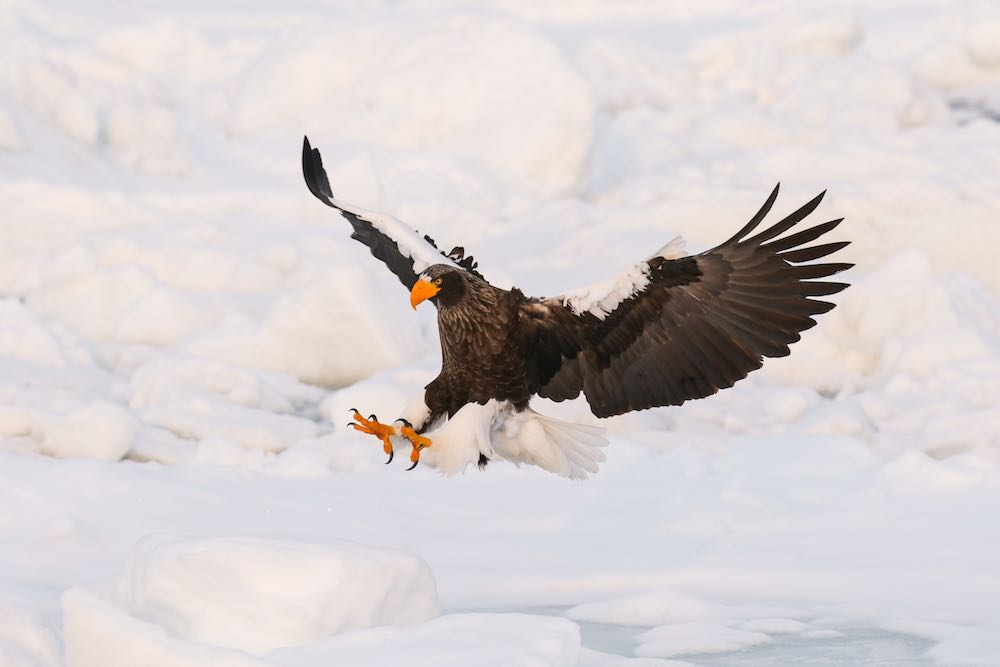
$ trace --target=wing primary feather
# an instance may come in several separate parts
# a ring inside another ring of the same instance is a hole
[[[745,318],[737,313],[720,307],[713,314],[714,319],[725,327],[734,341],[745,341],[760,349],[761,353],[769,357],[786,356],[789,352],[788,343],[781,339],[775,339],[772,330],[763,328],[759,321],[748,324]],[[783,338],[791,338],[786,334],[782,333]],[[795,339],[799,338],[796,333]]]
[[[780,187],[780,181],[775,186],[765,202],[762,206],[749,222],[734,235],[719,247],[738,242],[757,227],[771,209],[777,197]]]
[[[774,241],[763,247],[765,249],[771,252],[780,252],[812,241],[827,233],[835,228],[844,220],[840,218],[804,230],[783,238]]]
[[[834,303],[813,299],[808,299],[809,303],[812,304],[814,312],[813,314],[822,314],[827,312],[831,310],[835,307]]]
[[[765,314],[775,317],[806,318],[816,313],[814,302],[808,299],[804,299],[801,287],[806,282],[802,282],[795,285],[790,285],[780,294],[771,294],[756,292],[732,292],[732,300],[736,303],[758,310],[758,315]]]
[[[312,149],[307,136],[304,136],[302,158],[302,166],[304,178],[308,188],[315,197],[330,207],[338,208],[331,200],[333,195],[329,180],[322,163],[322,159],[318,149]]]
[[[755,236],[744,241],[745,243],[760,245],[786,231],[796,224],[801,221],[815,210],[826,194],[825,190],[798,209],[776,224]]]
[[[807,300],[798,297],[794,302],[800,309],[796,312],[791,312],[780,303],[776,306],[766,301],[751,300],[740,295],[733,295],[722,300],[726,307],[738,312],[750,320],[763,321],[783,329],[799,330],[803,327],[809,326],[811,311]]]
[[[799,283],[800,293],[806,296],[822,296],[831,295],[839,292],[848,287],[849,283],[835,282],[820,282],[804,281]]]
[[[848,263],[826,263],[798,266],[791,270],[794,276],[800,280],[814,279],[827,277],[851,268],[855,265]]]
[[[850,241],[840,241],[804,248],[794,250],[780,254],[779,257],[789,262],[797,263],[819,259],[833,253],[850,245]]]

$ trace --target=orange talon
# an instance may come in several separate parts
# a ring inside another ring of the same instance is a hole
[[[412,464],[407,470],[411,470],[416,467],[419,462],[420,453],[424,448],[428,447],[432,444],[431,440],[417,433],[407,421],[400,428],[400,434],[408,440],[409,440],[413,448],[412,449],[410,457]]]
[[[370,415],[370,419],[365,419],[358,410],[352,408],[354,422],[347,424],[362,433],[374,435],[382,441],[384,451],[388,456],[387,464],[392,461],[394,454],[393,448],[389,437],[396,434],[395,427],[378,422],[376,415]]]

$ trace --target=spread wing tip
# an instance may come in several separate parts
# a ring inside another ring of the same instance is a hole
[[[780,188],[780,180],[775,186],[764,203],[758,211],[745,226],[723,244],[724,245],[740,242],[743,238],[757,227],[771,209],[778,195]]]
[[[748,243],[762,244],[789,229],[813,212],[819,205],[827,193],[825,189],[808,202],[779,222],[751,238],[745,238],[757,228],[770,211],[777,198],[780,188],[780,181],[775,186],[762,206],[749,222],[734,235],[718,247],[735,244]]]
[[[328,177],[323,166],[322,160],[319,150],[311,146],[307,136],[303,136],[302,165],[303,174],[307,187],[314,196],[327,205],[336,208],[331,200],[333,196]]]

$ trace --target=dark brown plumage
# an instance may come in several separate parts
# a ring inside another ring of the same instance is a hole
[[[425,401],[431,413],[424,424],[414,425],[419,432],[443,415],[453,415],[464,405],[498,399],[522,410],[535,395],[561,402],[583,394],[595,415],[603,417],[705,397],[731,385],[762,365],[763,358],[785,356],[802,331],[815,325],[814,316],[834,308],[832,303],[817,299],[844,290],[846,283],[821,280],[852,266],[845,263],[804,263],[824,258],[849,244],[845,241],[806,246],[839,225],[838,219],[779,238],[816,209],[823,193],[779,222],[753,235],[776,200],[777,186],[757,214],[733,237],[712,249],[693,256],[670,258],[656,255],[635,267],[638,278],[610,310],[577,308],[569,296],[540,299],[489,285],[460,247],[445,255],[425,236],[439,264],[427,260],[427,248],[403,247],[392,236],[389,222],[374,220],[334,200],[318,152],[304,142],[303,170],[310,191],[328,205],[342,211],[354,229],[353,237],[363,242],[410,289],[423,279],[437,307],[442,354],[442,372],[426,387]]]
[[[571,313],[559,299],[543,300],[538,307],[545,310],[539,345],[543,351],[540,396],[559,401],[578,396],[582,390],[596,416],[604,417],[657,406],[678,405],[689,399],[702,398],[728,387],[762,365],[763,358],[789,355],[788,345],[800,339],[800,333],[816,324],[812,316],[831,310],[834,304],[812,298],[833,294],[847,287],[846,283],[809,280],[827,277],[853,266],[843,263],[796,265],[803,261],[821,258],[847,245],[848,241],[807,248],[798,248],[837,226],[842,220],[828,222],[779,240],[772,240],[808,216],[822,200],[823,193],[778,223],[748,239],[768,213],[778,194],[778,187],[748,224],[725,243],[698,255],[674,259],[650,259],[649,286],[623,302],[605,319]]]

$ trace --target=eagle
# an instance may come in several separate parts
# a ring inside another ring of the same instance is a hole
[[[686,255],[678,238],[615,278],[593,286],[547,298],[529,297],[517,288],[503,289],[490,284],[461,246],[444,253],[433,240],[390,216],[367,211],[335,198],[319,153],[305,137],[301,163],[306,184],[315,197],[344,216],[353,229],[351,236],[362,243],[409,289],[412,308],[428,301],[436,306],[442,370],[391,424],[353,408],[350,426],[379,440],[391,463],[395,445],[411,445],[411,470],[422,460],[448,474],[497,459],[534,464],[567,477],[580,478],[597,471],[607,441],[601,428],[548,418],[529,407],[534,396],[561,402],[583,395],[593,414],[600,418],[707,397],[727,388],[762,365],[764,357],[784,357],[803,331],[815,325],[814,316],[831,310],[835,304],[815,298],[839,293],[847,283],[822,280],[851,267],[852,263],[816,262],[849,245],[847,240],[808,245],[840,225],[842,217],[784,235],[818,208],[825,191],[777,223],[757,231],[779,194],[777,185],[754,216],[728,240],[699,254]]]

